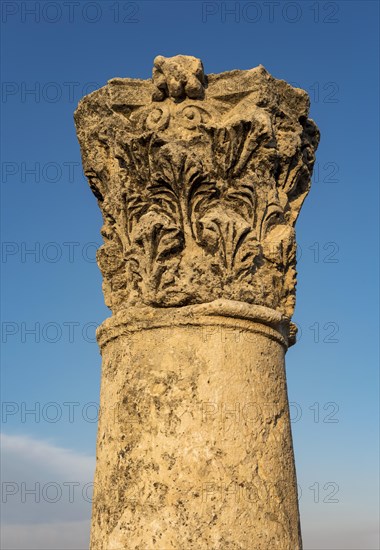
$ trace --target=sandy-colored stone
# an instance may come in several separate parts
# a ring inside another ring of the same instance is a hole
[[[98,253],[106,302],[114,314],[97,330],[103,358],[103,368],[91,544],[91,550],[135,549],[140,550],[297,550],[302,548],[284,363],[285,350],[295,339],[295,327],[290,323],[295,301],[296,251],[294,224],[308,190],[319,134],[314,122],[307,118],[309,101],[306,93],[270,76],[262,66],[246,71],[237,71],[205,76],[201,61],[190,56],[156,57],[151,81],[115,79],[81,101],[75,116],[84,169],[103,214],[103,244]]]

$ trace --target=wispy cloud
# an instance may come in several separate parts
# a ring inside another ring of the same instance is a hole
[[[379,550],[379,532],[375,521],[369,521],[365,524],[355,523],[355,518],[351,517],[347,517],[345,522],[341,521],[340,523],[334,525],[324,524],[320,522],[312,524],[308,523],[304,525],[303,532],[303,536],[304,550]]]
[[[32,437],[1,434],[2,457],[1,466],[1,518],[2,522],[1,539],[1,547],[8,549],[26,550],[37,549],[88,549],[90,523],[92,486],[95,461],[94,457],[78,453]]]
[[[26,525],[22,524],[3,525],[1,531],[1,547],[7,550],[87,550],[89,546],[89,540],[90,520],[85,521],[69,522],[57,522]]]

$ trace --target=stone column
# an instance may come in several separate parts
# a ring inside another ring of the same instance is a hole
[[[102,356],[101,412],[99,421],[91,541],[91,550],[298,550],[302,548],[284,361],[286,348],[294,342],[296,329],[290,321],[295,304],[296,266],[295,222],[308,189],[320,133],[308,117],[309,101],[306,93],[270,76],[262,66],[249,70],[205,75],[200,60],[186,56],[155,58],[152,81],[118,78],[81,100],[75,118],[84,170],[103,214],[103,245],[98,252],[98,262],[103,275],[103,292],[113,315],[102,324],[97,334]]]

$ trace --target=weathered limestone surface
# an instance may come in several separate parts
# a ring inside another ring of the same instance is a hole
[[[315,125],[308,117],[309,101],[306,93],[270,76],[263,67],[205,76],[201,61],[189,56],[161,57],[155,58],[152,81],[116,78],[81,101],[75,116],[84,169],[102,212],[104,245],[98,251],[98,262],[103,275],[105,301],[114,314],[97,330],[103,358],[101,400],[91,542],[91,550],[135,549],[140,550],[235,550],[299,550],[302,546],[284,364],[285,349],[294,342],[295,328],[291,322],[295,299],[296,269],[294,224],[308,190],[319,134]]]

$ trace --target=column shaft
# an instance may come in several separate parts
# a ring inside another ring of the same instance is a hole
[[[258,321],[222,316],[203,316],[191,307],[170,314],[154,314],[151,320],[137,322],[109,321],[101,331],[103,367],[91,550],[98,550],[254,550],[297,550],[301,549],[296,483],[284,365],[286,342],[280,331]]]

